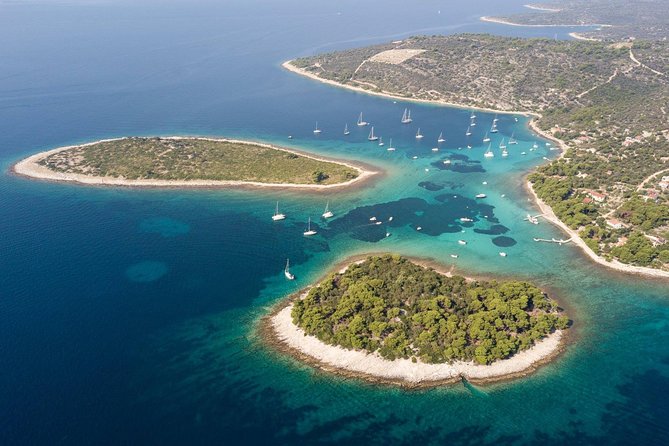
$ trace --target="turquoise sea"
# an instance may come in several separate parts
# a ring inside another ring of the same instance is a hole
[[[482,137],[495,115],[479,112],[471,140],[464,137],[471,111],[398,102],[329,87],[286,72],[279,64],[289,58],[426,34],[473,32],[567,38],[568,28],[518,28],[479,23],[478,16],[522,11],[522,0],[454,2],[243,0],[0,1],[0,362],[0,444],[496,444],[669,444],[669,285],[665,282],[617,274],[590,263],[575,247],[534,243],[532,237],[563,238],[561,232],[545,222],[535,226],[522,220],[527,213],[536,213],[522,188],[524,174],[557,154],[531,133],[524,118],[500,114],[499,133],[493,139],[494,159],[484,159]],[[575,319],[568,348],[557,360],[522,380],[480,387],[458,385],[416,392],[376,386],[320,373],[266,349],[255,334],[258,320],[271,306],[349,256],[383,250],[433,259],[464,274],[532,280],[550,291]],[[320,193],[235,190],[148,190],[100,188],[32,181],[10,174],[10,165],[25,156],[49,148],[122,135],[198,135],[239,137],[286,145],[319,154],[358,160],[385,170],[384,176],[366,187]],[[384,148],[367,141],[367,131],[354,125],[360,111],[387,143]],[[512,134],[519,140],[507,158],[500,157],[499,140]],[[276,200],[289,218],[277,224],[270,220]],[[309,216],[320,233],[311,239],[301,236]],[[405,107],[411,107],[414,123],[405,127],[398,121]],[[326,222],[318,219],[328,199],[336,217]],[[282,277],[287,257],[298,280],[292,283]],[[441,131],[447,141],[432,152]],[[319,137],[312,133],[316,120],[324,132]],[[418,126],[426,137],[418,143],[414,136]],[[341,133],[346,122],[353,133],[346,138]],[[396,152],[385,150],[391,136]],[[371,215],[384,223],[370,224]]]

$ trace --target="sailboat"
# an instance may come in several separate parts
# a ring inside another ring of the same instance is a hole
[[[538,147],[537,141],[536,143],[535,141],[532,147],[532,149],[536,150]]]
[[[389,147],[388,145],[387,151],[395,151],[395,149],[392,144],[392,138],[390,138]]]
[[[289,267],[289,259],[287,259],[286,265],[284,270],[284,274],[287,280],[295,280],[295,276],[290,272]]]
[[[502,151],[501,155],[502,157],[506,157],[508,156],[508,152],[506,148],[505,147]]]
[[[308,225],[307,230],[302,234],[305,236],[311,236],[317,234],[317,231],[311,229],[311,218],[309,217],[308,221]]]
[[[314,134],[320,134],[321,132],[321,131],[318,127],[318,122],[316,122],[316,125],[314,130],[313,131]]]
[[[499,148],[502,149],[506,149],[507,147],[504,141],[504,138],[503,138],[499,145]]]
[[[372,125],[368,138],[369,141],[376,141],[380,138],[379,137],[374,135],[374,128]]]
[[[357,124],[359,126],[365,126],[369,125],[369,123],[363,120],[363,113],[361,112],[358,119]]]
[[[350,134],[350,130],[349,132],[347,124],[345,124],[344,135],[348,135]]]
[[[493,124],[496,124],[497,123],[499,119],[498,118],[496,113],[495,116],[493,120]]]
[[[470,136],[472,135],[471,128],[471,124],[467,129],[465,134],[466,136]]]
[[[486,142],[490,142],[491,139],[490,138],[488,135],[487,131],[482,141],[485,143]]]
[[[476,117],[475,113],[473,112],[475,111],[472,111],[470,117],[470,119],[475,119]]]
[[[286,217],[286,215],[282,213],[279,212],[279,204],[277,200],[274,216],[273,214],[272,219],[273,221],[277,221],[284,220]]]
[[[423,137],[423,136],[420,132],[420,128],[418,128],[416,135],[416,139],[422,139]]]
[[[498,131],[496,123],[493,122],[492,126],[490,130],[490,133],[497,133]]]
[[[508,144],[510,145],[514,145],[518,144],[517,140],[514,138],[514,134],[513,132],[509,140]]]
[[[440,133],[439,137],[437,141],[438,143],[442,143],[446,141],[445,140],[443,137],[443,132],[440,132]]]
[[[329,210],[329,200],[326,204],[326,205],[323,215],[322,213],[322,217],[326,219],[334,216],[333,212]]]
[[[484,157],[489,158],[490,158],[494,157],[494,153],[491,150],[491,146],[489,143],[489,146],[487,150],[484,154]]]
[[[401,119],[401,123],[404,124],[408,124],[412,122],[412,120],[410,112],[411,111],[406,108],[405,109]]]
[[[476,115],[472,112],[471,116],[470,117],[470,125],[472,126],[476,126]]]
[[[383,146],[385,145],[382,139],[382,137],[379,138],[379,142],[378,144],[379,146]]]

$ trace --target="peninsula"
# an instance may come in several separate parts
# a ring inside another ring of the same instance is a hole
[[[131,137],[98,141],[87,144],[59,148],[34,155],[17,163],[12,169],[18,174],[34,178],[97,185],[159,187],[228,187],[239,186],[320,189],[346,186],[362,180],[376,173],[351,163],[325,159],[289,149],[259,143],[237,140],[187,137]]]
[[[529,124],[536,133],[557,142],[563,152],[560,158],[540,167],[529,176],[530,186],[560,226],[578,239],[578,245],[600,263],[622,271],[669,277],[669,125],[667,105],[669,94],[669,43],[662,41],[599,42],[579,40],[524,39],[475,34],[462,34],[447,36],[418,36],[391,43],[306,57],[287,62],[285,66],[303,75],[345,88],[392,97],[494,111],[500,113],[520,113],[535,117]]]
[[[524,5],[532,11],[501,17],[482,17],[481,20],[516,26],[532,26],[536,27],[557,26],[574,26],[585,27],[584,31],[578,33],[576,37],[580,38],[600,40],[617,41],[632,37],[637,39],[656,40],[665,39],[669,30],[669,11],[665,0],[648,0],[640,1],[618,0],[564,0],[560,1]]]
[[[571,323],[554,301],[532,284],[518,281],[503,282],[470,280],[459,276],[448,276],[397,255],[382,255],[354,261],[341,271],[328,275],[324,280],[277,309],[263,320],[263,332],[267,340],[279,349],[309,363],[334,372],[378,382],[393,383],[405,386],[431,386],[466,379],[475,382],[496,381],[526,374],[559,352],[561,336]]]

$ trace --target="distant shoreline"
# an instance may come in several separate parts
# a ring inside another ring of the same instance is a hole
[[[539,28],[552,27],[608,27],[612,25],[600,24],[534,24],[524,24],[511,21],[507,19],[489,16],[480,16],[480,21],[492,23],[502,24],[510,26],[523,27],[535,27]]]
[[[389,92],[381,91],[382,92],[373,91],[359,87],[341,83],[331,80],[323,78],[307,71],[292,64],[293,60],[283,62],[282,67],[292,72],[326,84],[362,93],[409,102],[430,104],[434,104],[469,110],[474,110],[502,114],[514,114],[526,116],[537,116],[537,114],[529,111],[515,110],[503,110],[486,107],[475,106],[459,103],[450,102],[439,100],[434,100],[415,98],[404,97]]]
[[[61,147],[32,155],[18,162],[12,166],[12,172],[18,175],[34,179],[63,182],[70,182],[85,185],[121,187],[162,188],[182,187],[187,188],[230,188],[239,187],[285,189],[298,189],[308,191],[319,191],[345,187],[368,180],[380,172],[367,169],[356,163],[326,158],[313,155],[294,149],[289,149],[259,142],[220,138],[190,137],[171,136],[160,139],[185,140],[200,140],[224,142],[253,145],[289,153],[319,161],[333,163],[348,167],[357,171],[359,175],[355,178],[344,182],[324,185],[318,184],[278,183],[269,183],[237,180],[170,180],[148,179],[128,179],[113,177],[105,177],[71,173],[57,172],[38,164],[44,158],[59,152],[100,143],[121,140],[126,138],[118,138],[104,139],[88,143]]]
[[[544,7],[531,4],[525,4],[524,7],[535,10],[549,12],[560,12],[561,10],[562,9],[556,8]]]
[[[362,379],[373,383],[398,385],[402,387],[413,388],[435,387],[460,382],[463,378],[475,384],[484,384],[512,379],[528,375],[553,359],[563,350],[564,338],[563,332],[558,330],[538,342],[532,348],[517,353],[509,358],[496,361],[488,365],[479,365],[472,362],[456,361],[452,363],[432,364],[420,362],[415,363],[408,359],[387,360],[375,353],[358,350],[349,350],[338,346],[326,344],[314,336],[308,335],[299,327],[293,323],[291,313],[294,299],[302,298],[314,286],[321,282],[321,279],[276,305],[269,314],[260,321],[260,333],[265,343],[277,350],[311,366],[321,370],[342,376]],[[361,256],[356,256],[338,264],[331,272],[343,272]],[[419,260],[408,257],[414,263],[426,265]],[[441,274],[450,275],[450,273],[437,270]]]

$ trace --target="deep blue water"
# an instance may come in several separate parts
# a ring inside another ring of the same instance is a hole
[[[500,116],[500,131],[492,145],[513,133],[520,141],[507,158],[484,159],[481,138],[494,116],[481,113],[472,139],[464,138],[470,111],[402,103],[331,88],[283,71],[280,62],[298,56],[380,42],[416,34],[475,32],[565,38],[570,29],[515,28],[480,23],[477,17],[523,10],[521,1],[424,2],[172,1],[92,1],[0,2],[0,239],[0,444],[419,444],[669,444],[669,297],[666,283],[618,275],[591,264],[573,247],[535,244],[532,237],[562,237],[549,224],[529,225],[521,219],[532,209],[522,188],[522,176],[554,153],[512,116]],[[389,251],[432,258],[467,274],[531,279],[552,292],[575,319],[571,345],[559,359],[526,379],[479,388],[458,386],[411,392],[327,376],[263,348],[254,327],[269,306],[352,254]],[[385,170],[385,176],[364,188],[309,195],[295,192],[107,189],[32,181],[10,175],[9,166],[26,155],[59,146],[117,135],[229,135],[279,143],[318,153],[360,160]],[[366,141],[367,131],[353,125],[360,110],[398,150],[392,153]],[[278,225],[269,219],[276,199],[290,218]],[[308,240],[301,235],[308,217],[313,217],[320,234]],[[299,280],[288,284],[281,271],[288,256]],[[405,106],[410,106],[416,122],[409,127],[398,124]],[[327,223],[318,220],[327,199],[337,216]],[[438,152],[431,152],[441,131],[447,139]],[[316,120],[324,131],[319,138],[311,133]],[[420,143],[413,138],[418,125],[426,137]],[[341,135],[345,122],[352,128],[350,137]],[[385,222],[381,225],[369,224],[371,215]],[[538,140],[539,150],[528,150]]]

